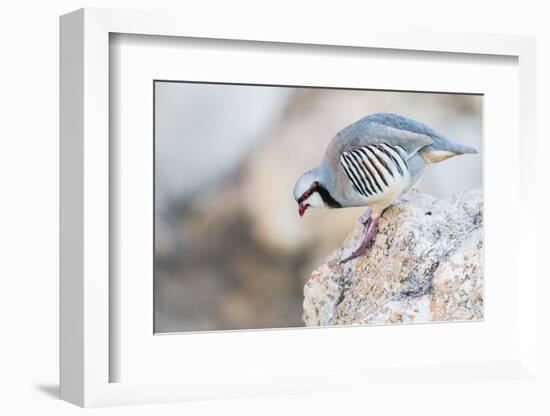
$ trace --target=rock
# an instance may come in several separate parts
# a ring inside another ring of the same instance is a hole
[[[339,249],[314,271],[304,288],[303,320],[307,326],[396,323],[401,322],[423,322],[483,319],[483,204],[481,191],[471,191],[455,195],[448,199],[440,200],[412,189],[385,211],[379,222],[378,232],[373,242],[364,255],[343,265],[337,263],[358,245],[363,233],[363,225],[358,223]]]

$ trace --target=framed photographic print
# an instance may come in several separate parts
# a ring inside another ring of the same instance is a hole
[[[427,391],[430,383],[535,382],[536,325],[534,242],[535,218],[525,214],[533,186],[534,42],[531,38],[474,34],[373,32],[331,34],[253,26],[204,25],[185,15],[86,9],[61,17],[61,397],[83,407],[352,389],[368,385],[373,392],[394,381]]]

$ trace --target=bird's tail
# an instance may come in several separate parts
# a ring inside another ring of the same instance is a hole
[[[455,153],[462,154],[477,154],[478,150],[472,147],[457,143],[453,142],[452,145],[452,149]]]
[[[478,153],[477,149],[451,141],[447,139],[442,141],[436,139],[432,145],[427,146],[419,151],[419,153],[426,163],[434,163],[442,161],[454,156],[465,154],[476,154]]]

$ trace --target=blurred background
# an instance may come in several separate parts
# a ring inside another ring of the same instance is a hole
[[[155,259],[154,265],[155,332],[169,332],[263,328],[302,326],[303,286],[313,269],[340,246],[364,209],[354,208],[327,211],[310,209],[301,220],[292,193],[294,185],[300,175],[319,163],[330,139],[343,127],[371,113],[392,112],[422,121],[454,140],[477,148],[481,154],[457,157],[429,167],[417,188],[438,197],[447,197],[457,192],[482,188],[482,96],[471,95],[418,93],[376,91],[185,83],[156,81],[155,86]]]

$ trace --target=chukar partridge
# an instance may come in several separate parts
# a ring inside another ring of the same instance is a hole
[[[304,173],[298,180],[294,188],[294,197],[298,204],[299,215],[303,216],[307,208],[339,208],[363,206],[369,207],[361,219],[365,227],[363,240],[357,249],[340,262],[346,262],[363,254],[376,231],[379,218],[385,209],[391,205],[399,195],[411,188],[421,177],[427,164],[436,163],[457,155],[468,153],[477,153],[476,149],[453,142],[427,125],[399,115],[387,113],[376,113],[363,118],[339,131],[329,144],[320,165]]]

